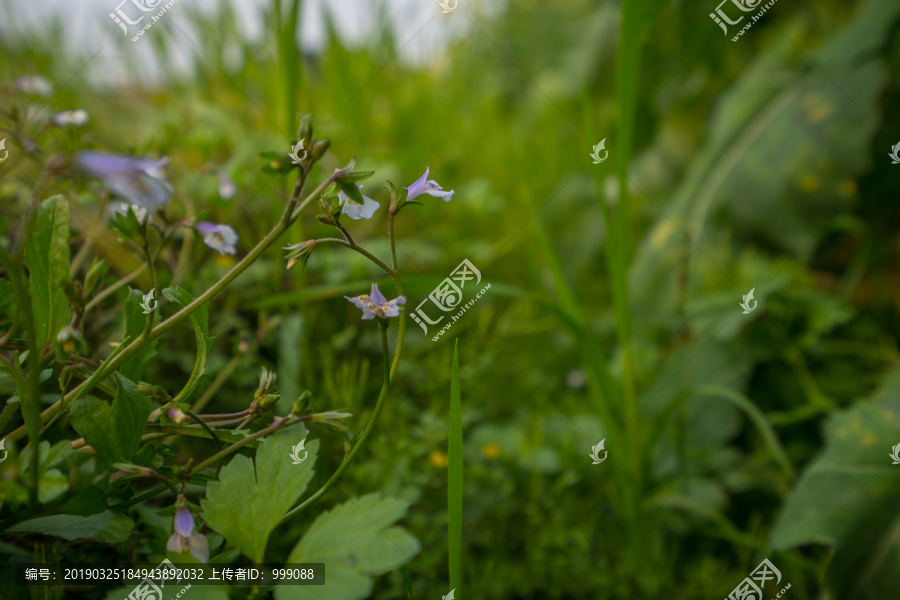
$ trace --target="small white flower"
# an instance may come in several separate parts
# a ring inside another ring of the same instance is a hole
[[[84,126],[89,120],[89,115],[85,110],[79,109],[77,110],[69,111],[65,111],[55,114],[52,118],[52,122],[56,125],[61,127],[66,126]]]
[[[238,237],[234,229],[227,225],[204,222],[198,222],[195,227],[202,236],[206,245],[222,254],[227,254],[232,255],[236,254],[236,245]]]
[[[114,213],[118,213],[124,215],[126,215],[130,207],[139,221],[143,223],[148,213],[146,208],[138,204],[132,204],[130,205],[126,202],[118,201],[112,203],[110,206],[110,210]],[[152,220],[152,214],[149,219]]]
[[[21,77],[16,80],[16,88],[22,92],[46,97],[53,93],[53,88],[51,83],[46,79],[37,75],[30,75]]]
[[[227,173],[220,171],[217,176],[218,178],[218,191],[219,195],[222,199],[229,200],[234,197],[237,191],[237,186]]]
[[[369,219],[373,216],[376,210],[380,207],[380,203],[364,195],[362,196],[364,201],[362,205],[354,201],[341,190],[338,195],[342,208],[342,213],[354,220]],[[359,188],[362,189],[360,184]]]

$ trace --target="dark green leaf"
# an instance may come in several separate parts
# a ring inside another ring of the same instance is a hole
[[[40,206],[25,243],[25,263],[30,274],[30,291],[33,302],[34,322],[38,347],[44,347],[69,320],[69,301],[62,287],[69,274],[69,251],[70,227],[69,206],[67,200],[60,194],[45,200]]]
[[[208,319],[209,311],[208,306],[204,305],[193,313],[189,317],[194,328],[197,351],[194,369],[188,382],[174,400],[181,402],[189,402],[207,380],[203,378],[205,367],[211,347],[215,338],[209,336]],[[168,300],[184,308],[195,299],[183,288],[165,288],[162,293]]]
[[[139,290],[129,289],[129,295],[126,301],[125,310],[125,323],[126,329],[125,340],[132,341],[137,339],[142,333],[148,316],[143,311],[140,306],[143,301],[143,295]],[[123,364],[120,370],[123,375],[133,381],[139,381],[150,359],[156,354],[157,340],[154,340],[143,348]],[[156,311],[150,314],[156,319]]]
[[[137,451],[146,423],[153,406],[151,401],[137,392],[134,382],[117,373],[118,388],[114,400],[111,404],[91,396],[80,398],[74,402],[70,408],[69,418],[74,428],[100,455],[110,465],[116,462],[129,462]]]
[[[86,517],[64,514],[36,518],[14,525],[6,530],[10,532],[33,533],[57,536],[68,540],[91,539],[104,543],[118,543],[126,540],[130,535],[134,525],[133,521],[125,515],[108,511]]]

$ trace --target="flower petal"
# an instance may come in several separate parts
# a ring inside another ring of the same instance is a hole
[[[360,204],[352,200],[341,190],[338,195],[342,206],[342,213],[354,220],[370,219],[381,204],[368,197],[363,195],[364,204]]]
[[[204,222],[199,222],[194,226],[203,237],[206,245],[223,255],[227,254],[232,255],[236,254],[236,245],[238,237],[234,229],[227,225]]]
[[[184,537],[190,536],[193,531],[195,523],[194,518],[189,509],[185,507],[182,507],[177,509],[174,520],[174,528],[175,532]]]
[[[410,200],[424,193],[430,168],[426,166],[426,172],[417,180],[414,183],[407,187],[407,200]]]
[[[424,193],[432,196],[441,198],[445,201],[449,202],[455,192],[453,190],[447,191],[443,191],[443,188],[434,180],[428,180],[425,185]]]
[[[376,283],[373,283],[371,289],[370,296],[371,300],[375,305],[380,306],[386,303],[387,301],[386,299],[380,291]]]

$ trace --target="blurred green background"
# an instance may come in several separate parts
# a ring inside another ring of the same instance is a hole
[[[408,566],[415,598],[438,598],[447,592],[447,435],[452,339],[459,339],[464,435],[463,598],[723,598],[766,556],[780,569],[789,599],[887,599],[900,595],[900,466],[891,466],[890,447],[900,442],[898,173],[887,153],[900,139],[900,3],[781,0],[735,43],[709,17],[715,2],[464,2],[446,15],[435,2],[407,17],[405,5],[376,4],[357,14],[334,12],[322,25],[325,43],[311,51],[295,35],[301,1],[276,0],[260,8],[265,35],[242,38],[237,15],[225,6],[210,16],[183,0],[137,42],[58,45],[66,19],[47,19],[42,30],[5,33],[1,41],[2,125],[11,159],[0,165],[0,242],[9,247],[29,198],[62,192],[73,200],[73,227],[84,234],[97,201],[84,185],[46,166],[85,147],[171,158],[166,172],[176,191],[165,217],[174,222],[204,210],[238,231],[240,257],[278,220],[294,181],[260,171],[260,151],[288,151],[299,113],[313,113],[317,136],[332,138],[323,173],[356,159],[359,168],[376,170],[363,189],[383,206],[371,221],[351,222],[353,236],[382,259],[388,258],[386,181],[409,186],[425,169],[455,196],[449,204],[427,197],[397,220],[398,256],[410,311],[465,258],[492,288],[436,343],[407,317],[406,346],[396,383],[369,445],[318,509],[377,490],[413,503],[402,524],[420,540],[423,550]],[[211,375],[228,377],[206,410],[241,410],[255,387],[261,365],[276,371],[286,408],[303,389],[312,390],[316,409],[352,412],[354,432],[367,421],[380,385],[379,335],[342,296],[364,294],[374,279],[390,299],[394,288],[372,265],[341,247],[316,249],[305,271],[285,269],[284,250],[273,248],[211,305]],[[144,379],[177,390],[194,363],[191,330],[183,327],[165,338]],[[197,296],[233,265],[195,242],[177,282]],[[125,289],[85,326],[94,353],[116,338]],[[282,561],[317,511],[273,533],[268,556]],[[121,84],[91,82],[89,62],[98,50],[124,64]],[[313,486],[320,486],[344,456],[340,439],[323,438]],[[29,73],[50,79],[57,92],[43,100],[16,95],[10,82]],[[124,549],[80,544],[57,550],[67,559],[127,560]],[[84,108],[92,118],[84,128],[40,131],[50,114]],[[406,44],[442,28],[444,43],[413,63],[403,60]],[[288,232],[281,246],[331,234],[310,214]],[[112,242],[97,248],[119,278],[139,264]],[[406,598],[400,571],[377,578],[372,598]],[[351,40],[337,33],[341,19],[370,20],[377,35]],[[239,191],[229,202],[217,195],[217,169],[231,175]],[[213,452],[200,440],[179,449],[180,460]],[[610,460],[592,466],[588,453],[603,438]],[[745,316],[737,304],[753,287],[759,308]],[[605,138],[609,160],[593,165],[588,153]],[[159,257],[170,269],[180,262],[176,247]]]

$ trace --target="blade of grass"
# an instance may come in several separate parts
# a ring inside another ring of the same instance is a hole
[[[408,569],[407,565],[401,566],[401,571],[406,589],[407,595],[408,600],[414,600],[414,596],[412,588],[411,580]]]
[[[448,476],[448,547],[450,582],[450,589],[460,590],[461,586],[463,475],[463,455],[461,401],[459,378],[458,340],[455,341],[451,377],[449,424]]]
[[[752,401],[745,396],[733,390],[718,386],[705,386],[699,389],[699,393],[722,398],[729,401],[746,414],[755,426],[774,459],[790,479],[793,479],[794,472],[790,462],[775,432],[766,417]]]

